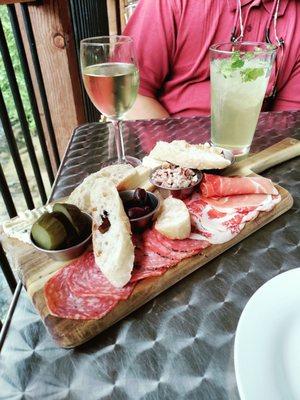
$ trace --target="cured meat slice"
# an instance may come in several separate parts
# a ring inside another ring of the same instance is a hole
[[[192,224],[196,231],[189,237],[193,239],[206,240],[213,244],[217,244],[224,243],[230,240],[238,234],[243,229],[246,222],[252,220],[257,217],[259,211],[267,211],[273,208],[276,203],[280,201],[280,195],[276,196],[259,194],[253,195],[243,195],[229,196],[222,198],[208,198],[196,196],[191,200],[186,203],[190,213]]]
[[[201,240],[206,240],[212,244],[218,244],[227,242],[237,235],[244,226],[243,219],[243,214],[238,212],[232,213],[217,213],[208,205],[201,201],[198,201],[190,204],[188,208],[191,214],[191,218],[192,224],[196,231],[196,233],[191,233],[191,238]]]
[[[250,194],[264,194],[277,195],[278,192],[271,180],[263,177],[225,177],[216,175],[208,174],[204,174],[203,178],[201,182],[200,187],[201,192],[204,197],[221,197],[237,195]]]
[[[132,277],[130,282],[134,283],[140,281],[140,280],[152,277],[164,275],[163,274],[169,269],[165,268],[158,268],[154,269],[145,267],[141,268],[133,269]]]
[[[84,320],[99,319],[105,316],[109,312],[118,304],[119,300],[108,297],[107,298],[103,297],[90,296],[80,297],[75,295],[69,290],[68,285],[63,286],[58,290],[56,285],[52,280],[45,289],[45,295],[48,308],[51,314],[58,317],[79,320],[79,319]]]
[[[174,251],[185,252],[193,252],[193,254],[195,254],[199,253],[211,244],[208,241],[204,240],[205,241],[194,240],[189,238],[180,240],[173,240],[166,237],[158,232],[157,230],[153,229],[153,232],[157,241],[164,245],[165,247]]]
[[[253,210],[262,211],[268,211],[273,208],[273,206],[279,202],[281,198],[280,195],[275,196],[262,194],[249,194],[247,195],[240,195],[230,196],[219,198],[208,198],[202,197],[201,201],[209,205],[218,211],[226,213],[238,211],[242,213],[246,213]]]
[[[89,296],[94,295],[98,297],[107,297],[114,298],[119,300],[123,299],[124,300],[128,298],[133,289],[133,285],[128,284],[121,288],[117,288],[110,283],[100,270],[95,261],[94,252],[89,252],[83,256],[83,260],[81,257],[72,264],[70,275],[70,283],[69,283],[71,291],[76,295],[81,296]]]
[[[167,269],[172,267],[178,263],[178,261],[169,259],[170,258],[163,257],[156,253],[148,249],[147,250],[140,248],[135,248],[135,265],[130,282],[134,282],[148,277],[157,276],[161,275],[167,271]]]
[[[181,261],[182,259],[190,257],[195,254],[195,250],[181,251],[177,251],[167,247],[161,242],[157,240],[156,232],[153,228],[149,230],[145,231],[143,235],[143,248],[146,250],[150,250],[160,255],[174,260]]]
[[[62,318],[79,319],[96,319],[101,318],[114,308],[120,300],[128,298],[134,287],[133,283],[121,289],[115,288],[103,275],[94,262],[94,253],[90,252],[85,254],[72,263],[59,270],[44,286],[44,292],[47,305],[51,314]]]

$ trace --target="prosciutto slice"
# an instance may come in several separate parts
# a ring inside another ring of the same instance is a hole
[[[271,180],[263,177],[225,177],[216,175],[208,174],[204,174],[200,187],[200,191],[204,197],[221,197],[237,195],[252,194],[261,194],[278,195],[278,191],[274,186]]]
[[[250,194],[248,195],[243,195],[229,196],[221,198],[208,198],[202,197],[202,202],[206,204],[211,206],[214,210],[225,213],[237,211],[243,213],[245,213],[256,210],[257,211],[269,211],[276,204],[280,201],[280,195],[272,196],[273,195],[255,194]]]
[[[274,207],[280,200],[280,195],[275,196],[258,194],[256,195],[247,195],[229,196],[222,198],[207,198],[199,196],[194,196],[194,199],[186,202],[189,211],[191,215],[191,219],[194,230],[190,238],[192,239],[205,240],[212,244],[219,244],[227,242],[236,236],[244,227],[246,222],[255,219],[258,215],[260,211],[268,211]]]

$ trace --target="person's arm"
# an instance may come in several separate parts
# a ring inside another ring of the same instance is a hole
[[[133,38],[136,56],[138,64],[140,79],[139,95],[133,107],[125,114],[125,119],[140,119],[163,118],[169,116],[168,112],[159,101],[159,94],[164,88],[164,83],[168,76],[172,72],[171,68],[176,50],[176,39],[178,11],[173,0],[139,0],[137,7],[130,19],[124,31],[124,35],[127,35]]]
[[[150,119],[159,119],[164,118],[169,116],[167,110],[155,99],[151,97],[140,95],[138,95],[136,100],[132,108],[124,115],[124,119],[127,120]]]
[[[279,91],[276,97],[275,103],[273,109],[274,111],[295,110],[300,110],[300,59],[295,64],[294,68],[293,68],[292,72],[284,85]]]

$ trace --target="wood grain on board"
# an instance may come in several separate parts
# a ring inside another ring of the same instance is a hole
[[[220,245],[212,245],[201,254],[182,261],[176,266],[168,270],[164,275],[143,280],[137,284],[129,299],[119,302],[115,309],[101,319],[84,321],[59,318],[50,314],[45,301],[43,286],[54,273],[69,262],[63,262],[53,261],[42,253],[36,251],[30,246],[15,239],[7,238],[3,239],[3,247],[10,257],[14,267],[19,273],[27,291],[49,332],[59,346],[68,348],[77,346],[89,340],[141,306],[168,288],[225,251],[291,208],[293,200],[290,194],[284,188],[276,186],[282,198],[281,202],[275,206],[271,212],[261,212],[255,220],[247,223],[242,231],[235,238],[228,242]]]

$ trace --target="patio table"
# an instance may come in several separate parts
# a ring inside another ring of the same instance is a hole
[[[75,349],[68,350],[56,347],[22,287],[15,296],[9,317],[10,322],[1,352],[0,365],[0,399],[83,399],[87,400],[112,399],[195,399],[232,400],[239,399],[234,372],[233,353],[234,338],[239,317],[245,305],[251,296],[263,283],[282,272],[299,266],[300,254],[300,159],[297,158],[269,170],[263,174],[290,191],[295,201],[292,209],[201,268],[89,342]],[[56,179],[51,198],[57,199],[67,195],[87,174],[97,170],[101,162],[107,158],[112,147],[109,132],[109,125],[93,123],[78,127],[72,137]],[[133,122],[124,122],[124,135],[127,154],[141,156],[151,148],[156,140],[183,138],[192,142],[203,142],[209,139],[210,118],[197,117]],[[300,112],[263,113],[260,118],[252,150],[259,151],[289,136],[300,139]]]

